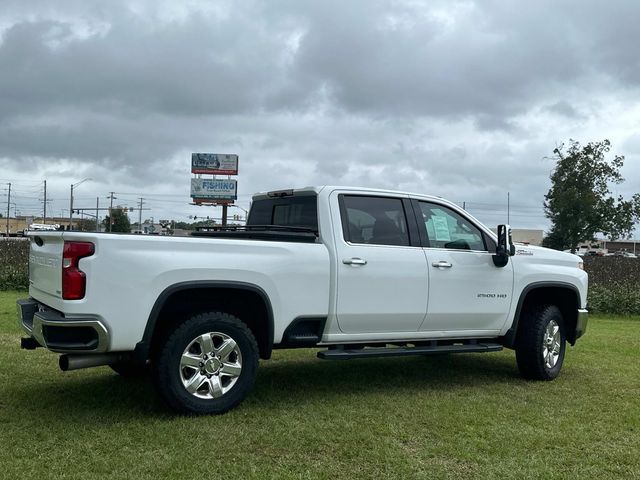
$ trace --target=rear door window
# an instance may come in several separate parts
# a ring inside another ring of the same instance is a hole
[[[406,216],[402,200],[397,198],[365,196],[341,195],[341,210],[344,239],[348,242],[362,244],[406,246],[410,245]]]

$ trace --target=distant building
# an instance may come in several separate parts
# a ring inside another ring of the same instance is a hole
[[[522,229],[512,228],[512,238],[514,242],[519,243],[523,243],[528,245],[541,246],[544,234],[544,230],[530,229]],[[492,229],[495,234],[496,230]]]
[[[42,217],[26,216],[17,215],[19,216],[9,218],[9,236],[19,236],[23,235],[25,230],[32,224],[44,224],[45,222]],[[69,224],[69,217],[47,217],[46,222],[47,225],[57,224],[66,230]],[[7,228],[7,218],[3,216],[0,220],[0,236],[5,236]],[[75,229],[78,220],[78,218],[74,218],[72,224]]]
[[[514,242],[522,243],[530,245],[541,246],[544,234],[543,230],[531,229],[512,229],[512,236]]]
[[[640,253],[640,240],[618,240],[614,241],[600,240],[599,243],[602,249],[609,253],[621,252]]]
[[[613,241],[598,239],[591,242],[582,242],[577,246],[576,251],[580,253],[594,252],[603,254],[621,252],[627,252],[636,254],[640,254],[640,240],[619,240]]]

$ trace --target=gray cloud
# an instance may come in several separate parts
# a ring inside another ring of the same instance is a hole
[[[221,151],[241,154],[241,193],[304,184],[349,183],[436,193],[461,201],[495,204],[510,189],[527,208],[540,208],[552,165],[543,159],[559,143],[572,137],[586,142],[608,137],[637,152],[632,126],[638,122],[637,100],[640,66],[634,47],[640,39],[635,23],[640,7],[630,2],[529,2],[521,3],[457,1],[413,2],[392,1],[312,2],[148,2],[24,2],[8,0],[0,13],[0,178],[48,175],[61,198],[70,177],[94,176],[93,191],[188,192],[188,160],[190,151]],[[627,174],[629,191],[640,191],[640,182]],[[636,153],[628,156],[629,172],[636,172]],[[529,223],[544,224],[540,209]],[[170,210],[188,212],[185,205]]]

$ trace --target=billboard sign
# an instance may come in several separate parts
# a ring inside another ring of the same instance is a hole
[[[191,178],[191,196],[197,204],[203,201],[220,202],[227,203],[237,199],[237,180],[217,179]]]
[[[191,168],[191,173],[196,174],[230,175],[238,175],[238,155],[232,154],[195,153],[192,153]]]

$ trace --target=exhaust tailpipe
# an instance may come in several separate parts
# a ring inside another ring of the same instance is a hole
[[[88,354],[84,355],[64,354],[59,357],[59,366],[62,371],[74,370],[99,366],[110,365],[120,362],[126,361],[130,359],[130,355],[121,353],[109,353],[105,354]]]

